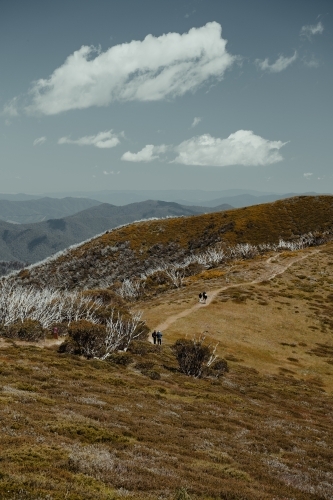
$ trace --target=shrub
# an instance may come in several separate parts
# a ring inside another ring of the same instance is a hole
[[[154,370],[142,370],[141,373],[146,376],[153,380],[160,380],[161,377],[159,372],[158,372]]]
[[[128,366],[129,364],[133,362],[133,358],[127,353],[113,353],[107,360],[118,365],[124,366]]]
[[[181,488],[176,491],[176,496],[175,494],[174,500],[190,500],[190,497],[185,488]]]
[[[130,345],[128,349],[128,352],[139,355],[145,355],[149,353],[152,353],[156,351],[156,347],[154,347],[154,345],[147,341],[143,340],[134,340]]]
[[[30,319],[26,319],[22,322],[18,322],[11,324],[7,326],[2,326],[0,331],[3,336],[7,338],[16,339],[24,341],[30,341],[37,342],[45,337],[46,330],[42,327],[39,321],[34,320]]]
[[[71,348],[76,353],[83,355],[88,358],[99,357],[103,355],[106,332],[105,326],[92,323],[86,320],[81,320],[76,322],[72,322],[68,330],[68,333],[71,341],[68,346],[65,352],[71,352]]]
[[[70,341],[61,347],[60,352],[67,352],[76,354],[80,354],[88,358],[95,358],[103,360],[108,359],[114,352],[122,350],[126,351],[133,340],[147,337],[148,329],[140,319],[141,313],[128,314],[124,317],[118,313],[116,315],[112,309],[110,315],[105,324],[97,324],[84,320],[72,322],[68,329]]]
[[[217,358],[215,355],[216,346],[214,349],[211,345],[206,345],[204,336],[197,339],[193,338],[192,340],[184,339],[178,339],[172,347],[178,362],[180,371],[185,374],[196,378],[201,377],[205,374],[205,370],[211,366],[215,362]]]

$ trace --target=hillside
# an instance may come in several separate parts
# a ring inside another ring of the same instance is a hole
[[[57,219],[51,219],[41,223],[16,225],[0,221],[0,260],[9,261],[18,260],[32,263],[43,259],[71,245],[79,243],[96,235],[119,225],[129,223],[136,220],[154,217],[163,217],[195,214],[213,210],[224,210],[230,208],[229,204],[215,209],[208,209],[200,207],[184,207],[175,203],[159,201],[147,201],[119,207],[107,204],[100,204],[68,217]]]
[[[333,356],[332,329],[333,243],[294,252],[276,252],[202,271],[189,277],[180,289],[170,289],[155,297],[138,301],[134,307],[142,310],[150,328],[163,327],[163,346],[159,347],[144,342],[133,344],[127,353],[119,353],[107,362],[57,352],[59,341],[47,339],[35,344],[1,340],[0,378],[1,422],[1,453],[0,497],[6,500],[31,500],[51,498],[55,500],[156,500],[162,498],[166,500],[331,500],[333,496],[333,400]],[[174,341],[186,335],[190,338],[204,333],[213,345],[219,342],[218,353],[228,361],[230,371],[220,378],[195,379],[179,373],[171,346]],[[209,299],[206,305],[197,303],[197,294],[204,289],[208,291]]]
[[[295,238],[310,232],[323,232],[332,230],[333,212],[333,196],[304,197],[304,196],[246,208],[194,216],[136,223],[111,231],[76,248],[67,250],[56,258],[20,273],[26,283],[32,282],[49,283],[57,287],[88,287],[109,286],[125,279],[138,277],[162,266],[181,262],[192,256],[216,247],[226,249],[231,246],[244,243],[255,245],[271,243],[278,243],[280,238],[287,240]]]
[[[86,209],[101,204],[98,201],[84,198],[73,198],[69,197],[60,199],[45,197],[44,198],[21,201],[17,201],[0,199],[0,219],[8,222],[22,224],[27,224],[45,221],[49,219],[61,218],[69,216]]]

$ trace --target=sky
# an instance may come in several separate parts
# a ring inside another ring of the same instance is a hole
[[[0,192],[37,194],[74,191],[200,189],[209,191],[243,189],[282,193],[295,192],[333,193],[332,144],[333,86],[333,2],[329,0],[113,0],[2,0],[0,23]]]

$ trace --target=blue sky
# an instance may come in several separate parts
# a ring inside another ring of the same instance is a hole
[[[327,0],[159,0],[85,1],[81,0],[12,2],[4,0],[0,22],[0,62],[1,66],[0,103],[1,192],[39,193],[57,191],[93,191],[105,189],[186,189],[222,190],[236,188],[276,192],[333,192],[332,150],[333,70],[332,2]]]

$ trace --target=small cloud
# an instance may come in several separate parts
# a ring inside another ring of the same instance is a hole
[[[46,141],[47,140],[45,136],[38,138],[34,140],[33,145],[34,146],[36,146],[44,144]]]
[[[319,67],[319,61],[314,57],[313,57],[310,59],[303,58],[303,64],[309,68],[315,68]]]
[[[136,162],[150,162],[155,159],[159,158],[159,155],[165,153],[168,148],[165,144],[158,146],[151,145],[147,145],[141,150],[137,153],[132,153],[129,151],[122,155],[121,160],[125,161]]]
[[[202,119],[201,117],[195,117],[191,125],[191,128],[193,128],[199,124]]]
[[[112,129],[108,131],[100,132],[94,136],[85,136],[80,138],[76,140],[73,140],[68,137],[63,137],[58,140],[58,144],[73,144],[81,146],[90,145],[94,146],[98,148],[111,148],[117,146],[120,142],[120,141],[117,135],[113,133]]]
[[[310,41],[314,35],[319,35],[323,33],[324,29],[324,28],[323,24],[319,21],[316,25],[303,25],[300,31],[300,37],[302,38],[306,38]]]
[[[267,58],[264,60],[255,59],[255,63],[260,70],[264,71],[268,71],[272,73],[276,73],[280,72],[284,70],[294,62],[297,58],[297,51],[295,51],[294,55],[288,58],[289,57],[279,56],[278,58],[273,64],[269,64],[269,59]]]
[[[310,178],[313,174],[314,173],[304,173],[303,175],[305,178],[309,180]]]
[[[6,104],[5,105],[3,109],[3,114],[11,117],[15,117],[18,116],[18,97],[15,97],[12,99]]]

